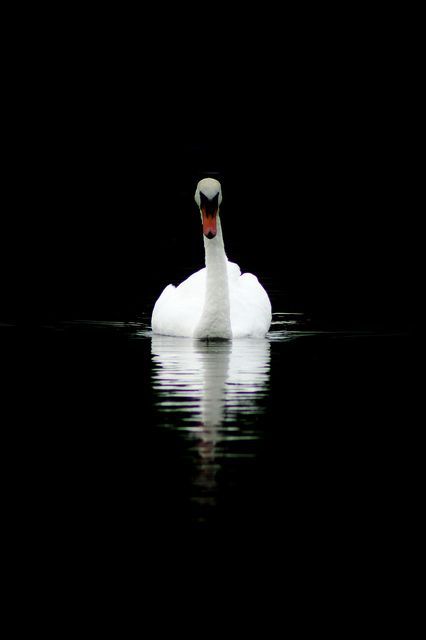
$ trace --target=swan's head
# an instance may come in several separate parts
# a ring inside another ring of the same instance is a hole
[[[217,231],[217,217],[222,198],[221,186],[219,182],[212,178],[205,178],[198,183],[195,194],[195,200],[199,208],[201,213],[204,235],[209,239],[215,238]]]

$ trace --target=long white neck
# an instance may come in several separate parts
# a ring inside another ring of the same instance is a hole
[[[203,310],[200,321],[195,331],[194,338],[219,338],[232,339],[230,313],[229,288],[228,282],[227,259],[225,252],[219,213],[217,219],[217,235],[211,239],[204,237],[206,272],[206,286]]]

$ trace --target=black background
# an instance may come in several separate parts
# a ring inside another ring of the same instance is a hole
[[[265,48],[249,47],[220,48],[217,58],[196,56],[180,47],[178,56],[151,57],[134,33],[115,41],[101,33],[80,30],[78,39],[66,30],[35,41],[34,46],[14,53],[13,90],[8,93],[9,116],[3,124],[7,140],[5,174],[8,199],[2,215],[2,317],[38,318],[129,317],[148,312],[165,284],[179,281],[204,264],[198,214],[192,199],[197,180],[214,174],[223,184],[222,220],[228,257],[246,270],[256,273],[269,289],[275,311],[302,311],[327,324],[406,326],[412,276],[411,202],[409,89],[410,78],[401,56],[399,39],[365,26],[361,36],[355,26],[326,38],[311,24],[296,23],[295,32],[268,39]],[[252,28],[240,29],[241,46],[249,45]]]

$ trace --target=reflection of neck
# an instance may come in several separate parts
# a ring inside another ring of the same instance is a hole
[[[222,342],[215,345],[205,343],[200,352],[203,354],[203,387],[201,397],[201,404],[202,424],[206,430],[202,437],[204,441],[211,441],[216,442],[217,436],[217,429],[220,428],[224,419],[224,409],[226,390],[226,382],[228,375],[230,355],[232,342]]]
[[[195,337],[207,337],[232,338],[230,315],[230,308],[228,278],[227,267],[227,259],[224,248],[220,219],[218,214],[217,219],[217,234],[213,239],[209,239],[204,236],[205,255],[207,276],[206,274],[206,286],[203,312],[195,333]]]

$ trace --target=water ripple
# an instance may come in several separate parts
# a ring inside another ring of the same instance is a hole
[[[159,413],[165,417],[164,424],[175,429],[192,442],[190,449],[195,458],[196,474],[194,484],[199,490],[200,505],[209,497],[208,503],[213,505],[217,482],[217,474],[223,460],[229,458],[253,458],[256,452],[253,444],[261,437],[259,431],[255,429],[256,420],[264,411],[264,400],[269,390],[270,358],[270,344],[268,340],[241,340],[212,342],[153,335],[151,348],[153,363],[152,384],[157,396],[156,406]],[[168,414],[172,420],[167,420]]]

